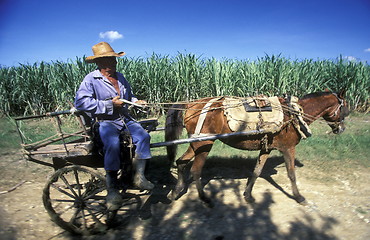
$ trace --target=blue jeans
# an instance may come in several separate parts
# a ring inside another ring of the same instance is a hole
[[[100,122],[99,131],[100,137],[102,141],[103,145],[104,157],[104,166],[105,170],[116,171],[120,169],[121,162],[120,155],[121,150],[120,141],[120,129],[115,124],[111,122],[106,121],[104,122]],[[148,132],[138,123],[134,121],[128,121],[126,124],[128,129],[124,129],[124,131],[129,131],[131,135],[133,142],[136,147],[135,154],[136,159],[147,159],[151,158],[150,145],[150,136]]]

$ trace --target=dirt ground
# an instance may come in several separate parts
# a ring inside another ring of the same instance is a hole
[[[0,239],[8,240],[15,239],[39,240],[50,239],[157,239],[177,240],[182,239],[218,240],[225,239],[332,239],[370,239],[370,181],[369,169],[362,169],[356,166],[343,166],[327,161],[328,175],[309,162],[297,164],[297,176],[299,189],[308,202],[306,206],[299,205],[291,197],[291,188],[282,159],[278,157],[271,158],[262,175],[257,181],[253,192],[257,202],[252,205],[244,201],[243,194],[247,178],[251,173],[253,164],[236,158],[232,165],[226,163],[231,160],[211,158],[206,165],[203,178],[206,192],[213,197],[215,206],[209,209],[199,201],[194,183],[190,185],[188,192],[178,200],[171,202],[167,197],[172,185],[163,158],[154,159],[149,168],[150,179],[157,183],[152,195],[140,193],[141,209],[129,217],[129,221],[109,230],[107,234],[81,237],[71,235],[53,223],[43,206],[41,196],[47,178],[54,170],[32,162],[26,162],[20,153],[15,151],[0,156],[0,192],[7,191],[18,184],[23,183],[12,191],[0,194]]]

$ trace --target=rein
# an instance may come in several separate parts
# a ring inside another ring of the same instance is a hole
[[[188,108],[187,109],[185,105],[190,104],[194,104],[208,103],[208,101],[204,102],[200,101],[201,102],[186,101],[188,102],[182,101],[178,102],[166,103],[147,103],[146,106],[150,106],[154,108],[158,108],[168,110],[190,110],[195,111],[199,110],[200,111],[204,109],[202,108],[194,108],[192,107]],[[338,102],[338,106],[330,112],[329,117],[335,117],[344,105],[344,100],[338,97],[339,96],[335,93],[331,93],[337,98]],[[301,116],[306,120],[308,120],[312,122],[318,120],[318,118],[309,114],[302,112],[301,111]],[[281,104],[282,108],[286,111],[291,114],[297,114],[297,110],[290,106],[285,105]],[[343,123],[343,120],[339,121],[333,121],[321,120],[322,123],[326,123],[330,125],[336,125],[337,128],[342,121]],[[219,100],[220,96],[212,98],[217,100],[213,101],[213,103],[219,103],[223,101],[224,100]],[[209,107],[209,111],[210,110],[224,109],[223,105],[222,107]],[[181,107],[177,106],[175,108],[170,106],[174,105],[174,104],[178,105],[182,105],[185,107]],[[237,107],[235,106],[229,106],[232,107]],[[170,107],[165,107],[168,106]]]

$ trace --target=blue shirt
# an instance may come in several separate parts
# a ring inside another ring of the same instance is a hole
[[[75,101],[75,105],[76,109],[84,111],[88,113],[93,117],[97,117],[99,121],[111,121],[115,123],[121,128],[123,125],[121,116],[130,119],[128,112],[128,107],[126,103],[121,109],[114,109],[112,99],[114,97],[119,96],[124,99],[135,103],[138,99],[134,96],[130,85],[121,73],[117,72],[118,84],[120,90],[119,94],[111,83],[105,76],[104,77],[98,69],[86,75],[84,78],[76,94]]]

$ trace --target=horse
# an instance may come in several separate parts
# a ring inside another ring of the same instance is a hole
[[[256,180],[260,175],[269,155],[272,150],[277,150],[282,153],[287,171],[288,178],[290,179],[294,200],[301,204],[305,204],[306,200],[299,192],[296,182],[295,167],[295,148],[302,138],[295,123],[294,113],[291,109],[289,103],[286,98],[279,97],[278,99],[283,109],[283,123],[281,129],[274,133],[235,136],[219,139],[224,143],[232,147],[243,150],[259,150],[260,152],[253,173],[248,179],[244,194],[244,198],[248,204],[256,201],[252,195],[252,189]],[[199,119],[203,108],[208,103],[208,109],[200,133],[203,134],[223,134],[232,133],[224,113],[225,110],[222,103],[226,97],[220,97],[217,101],[209,102],[215,98],[209,97],[193,101],[189,103],[175,104],[169,109],[166,117],[165,130],[165,140],[170,141],[178,139],[181,134],[184,127],[189,135],[194,134]],[[334,134],[340,134],[345,130],[344,121],[345,117],[349,115],[349,109],[345,98],[345,89],[337,93],[333,92],[317,92],[306,95],[298,99],[298,103],[303,113],[307,126],[316,120],[322,117],[328,124],[331,128]],[[188,163],[193,160],[190,170],[191,175],[196,185],[199,197],[207,206],[212,207],[212,199],[206,195],[200,180],[203,167],[215,140],[208,140],[192,142],[186,151],[176,162],[178,174],[177,184],[172,191],[172,198],[175,200],[182,196],[186,191],[185,169]],[[177,145],[167,146],[168,159],[173,163],[176,156]]]

